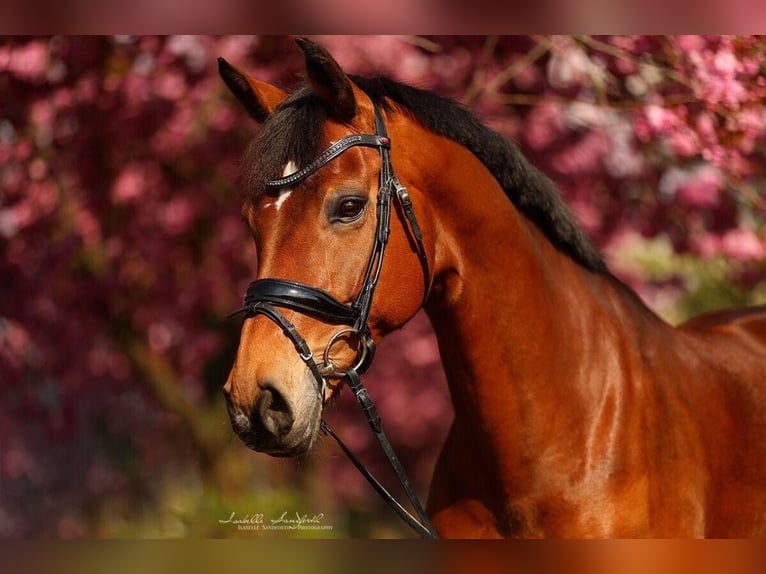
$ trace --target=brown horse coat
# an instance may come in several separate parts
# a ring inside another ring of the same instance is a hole
[[[711,313],[676,328],[664,323],[610,273],[580,231],[550,182],[525,161],[517,149],[479,124],[469,113],[434,95],[386,81],[346,77],[328,53],[304,40],[310,86],[290,96],[229,67],[221,68],[228,85],[264,127],[253,149],[245,214],[259,248],[260,277],[282,277],[321,287],[343,301],[356,291],[375,224],[371,209],[347,226],[325,219],[347,193],[374,203],[380,159],[374,150],[354,149],[334,160],[296,189],[271,196],[259,187],[262,177],[276,177],[308,162],[321,147],[352,132],[372,133],[372,100],[384,107],[396,172],[411,194],[424,234],[432,276],[425,307],[437,335],[456,415],[434,474],[427,509],[440,535],[447,537],[744,537],[766,535],[766,310],[756,309]],[[322,404],[311,397],[309,377],[293,349],[268,321],[253,317],[244,322],[240,349],[225,389],[235,429],[249,445],[279,456],[302,453],[314,443]],[[397,213],[370,320],[374,335],[380,337],[403,324],[416,313],[424,297],[421,270]],[[294,313],[289,316],[317,351],[332,333],[330,327]],[[278,416],[284,425],[264,436],[264,424]]]

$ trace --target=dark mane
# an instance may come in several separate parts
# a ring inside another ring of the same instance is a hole
[[[594,248],[580,228],[554,183],[529,163],[518,148],[504,137],[481,124],[471,112],[456,102],[431,92],[404,85],[382,77],[368,78],[352,75],[350,79],[381,107],[389,110],[393,101],[429,130],[458,142],[475,155],[495,177],[517,209],[537,225],[557,249],[565,253],[588,269],[597,272],[606,271],[606,266],[598,250]],[[252,194],[263,188],[263,181],[281,175],[279,171],[290,159],[300,166],[310,163],[327,143],[323,141],[322,126],[326,118],[326,111],[320,100],[305,86],[295,92],[266,120],[260,133],[248,152],[250,168],[247,188]]]

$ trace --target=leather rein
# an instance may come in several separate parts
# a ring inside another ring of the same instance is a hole
[[[382,156],[376,211],[377,222],[374,240],[359,292],[350,304],[345,304],[323,290],[297,282],[274,278],[264,278],[253,281],[246,290],[243,306],[229,316],[244,314],[248,317],[263,315],[279,326],[289,339],[315,379],[320,400],[323,405],[327,378],[342,378],[355,395],[379,444],[406,493],[419,518],[413,517],[367,469],[322,419],[320,426],[323,433],[332,437],[359,471],[385,501],[416,533],[425,538],[438,538],[401,464],[383,430],[376,408],[360,377],[369,367],[374,357],[375,345],[368,322],[374,293],[379,279],[389,234],[392,201],[395,197],[407,222],[407,229],[423,269],[426,300],[430,286],[430,272],[422,235],[408,192],[395,176],[390,157],[390,143],[381,112],[374,106],[376,134],[355,134],[344,137],[325,150],[309,165],[287,176],[266,182],[269,189],[282,189],[295,186],[350,148],[360,146],[377,148]],[[319,362],[293,323],[278,309],[286,308],[330,324],[342,326],[329,340]],[[358,341],[357,356],[352,367],[340,371],[330,358],[330,349],[343,338]]]

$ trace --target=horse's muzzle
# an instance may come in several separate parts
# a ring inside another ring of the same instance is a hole
[[[297,456],[304,453],[310,449],[315,439],[318,427],[319,411],[313,416],[297,416],[296,409],[290,401],[273,385],[266,383],[261,385],[257,398],[248,416],[235,407],[227,393],[225,393],[227,409],[233,430],[249,449],[274,456],[283,457]]]

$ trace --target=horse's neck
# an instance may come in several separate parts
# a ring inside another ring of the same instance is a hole
[[[461,170],[443,167],[438,196],[433,198],[437,213],[437,285],[426,307],[437,335],[455,409],[455,425],[460,428],[465,448],[477,449],[482,464],[495,467],[474,470],[503,478],[500,488],[527,491],[545,458],[559,456],[568,447],[584,441],[615,388],[614,360],[626,365],[637,359],[637,344],[628,333],[641,331],[640,323],[657,319],[609,275],[590,272],[554,248],[539,229],[517,212],[493,178],[472,160],[456,162]],[[608,370],[610,383],[598,378]]]

